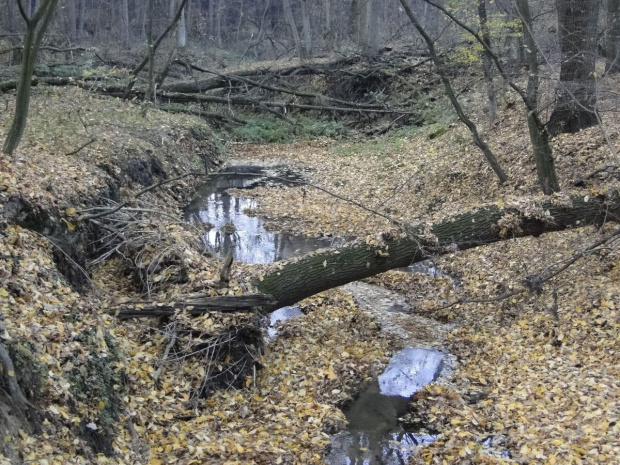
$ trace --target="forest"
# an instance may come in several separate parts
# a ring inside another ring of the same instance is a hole
[[[615,464],[620,457],[620,0],[4,0],[0,4],[0,464],[325,464],[329,465],[480,464]]]

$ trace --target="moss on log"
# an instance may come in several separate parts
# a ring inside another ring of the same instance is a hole
[[[618,221],[620,217],[620,200],[617,196],[611,197],[600,196],[593,198],[574,196],[569,199],[554,198],[538,204],[529,203],[513,207],[501,208],[496,205],[483,206],[440,222],[426,226],[411,227],[405,238],[384,238],[385,245],[380,247],[362,243],[316,253],[284,263],[279,271],[267,275],[255,283],[259,292],[273,296],[277,303],[263,309],[266,311],[293,304],[320,292],[393,269],[407,266],[434,256],[458,250],[463,250],[517,237],[536,236],[545,233],[594,224],[599,225],[606,221]]]

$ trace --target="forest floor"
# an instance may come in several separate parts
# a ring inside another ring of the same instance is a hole
[[[27,420],[11,411],[8,397],[0,405],[4,423],[2,446],[5,462],[60,463],[323,463],[331,432],[343,427],[344,416],[337,406],[351,396],[363,381],[379,374],[401,342],[381,331],[377,322],[344,291],[335,289],[301,302],[305,316],[285,323],[260,359],[263,368],[245,380],[243,389],[217,392],[205,400],[194,397],[205,375],[205,361],[181,355],[162,361],[174,322],[202,335],[253,322],[253,315],[209,314],[191,321],[181,316],[165,325],[145,320],[120,322],[115,314],[120,303],[142,299],[137,279],[119,254],[94,270],[90,290],[74,291],[58,272],[58,247],[31,228],[14,225],[31,209],[54,214],[54,237],[65,237],[76,231],[88,237],[89,227],[79,221],[81,212],[115,196],[109,179],[119,179],[118,199],[128,198],[144,187],[140,172],[157,179],[161,170],[172,176],[217,161],[210,130],[197,118],[149,110],[145,118],[137,105],[93,96],[81,90],[40,88],[35,92],[29,128],[23,144],[11,159],[0,159],[0,278],[3,345],[9,347],[23,392],[40,409]],[[435,258],[435,265],[461,282],[414,273],[389,272],[368,281],[404,294],[417,314],[456,326],[446,337],[447,348],[458,360],[449,383],[432,384],[416,396],[415,413],[443,434],[440,440],[421,450],[414,463],[507,463],[486,453],[480,442],[489,436],[503,436],[514,463],[614,463],[620,461],[620,253],[615,249],[584,258],[544,288],[540,295],[523,295],[493,303],[467,303],[441,308],[457,299],[495,296],[520,284],[524,277],[570,257],[600,237],[601,232],[586,224],[581,229],[510,241]],[[485,133],[511,181],[500,187],[462,127],[452,123],[437,134],[437,126],[407,129],[371,140],[345,141],[324,140],[264,145],[234,144],[229,163],[285,164],[308,171],[311,182],[404,222],[433,221],[484,203],[508,204],[539,197],[522,111],[518,107],[502,108],[498,125]],[[128,252],[134,265],[166,256],[166,265],[147,275],[150,297],[163,303],[192,292],[230,295],[251,291],[251,281],[272,266],[235,264],[230,284],[218,285],[219,261],[204,255],[192,240],[199,232],[184,224],[182,208],[198,182],[193,181],[141,197],[131,207],[156,210],[143,226],[158,239]],[[261,188],[243,192],[259,199],[256,214],[268,218],[272,228],[312,236],[356,236],[374,243],[393,223],[308,186],[292,188]],[[554,140],[558,175],[566,191],[592,196],[619,188],[617,179],[603,172],[578,189],[571,184],[604,165],[617,165],[600,131],[595,128]],[[605,122],[613,144],[619,144],[620,124],[611,114]],[[0,139],[4,138],[10,112],[0,113]],[[481,401],[469,402],[471,392],[484,392]],[[12,98],[2,94],[0,104],[10,109]],[[75,154],[70,153],[92,139],[96,140]]]

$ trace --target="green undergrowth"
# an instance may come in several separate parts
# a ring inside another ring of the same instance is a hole
[[[342,122],[325,119],[315,119],[304,116],[296,116],[292,118],[290,123],[274,116],[262,116],[258,119],[255,119],[242,126],[235,128],[231,131],[230,136],[235,141],[259,144],[276,143],[289,143],[298,140],[307,140],[326,137],[324,138],[341,139],[351,134],[351,131]]]

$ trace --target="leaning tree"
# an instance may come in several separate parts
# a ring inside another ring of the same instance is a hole
[[[48,27],[55,10],[58,0],[42,0],[37,10],[31,16],[27,13],[21,0],[17,0],[19,11],[26,24],[26,33],[24,37],[22,62],[20,75],[17,87],[15,110],[13,121],[3,147],[3,153],[12,154],[19,144],[23,135],[27,121],[31,91],[31,82],[37,57],[45,32]]]

